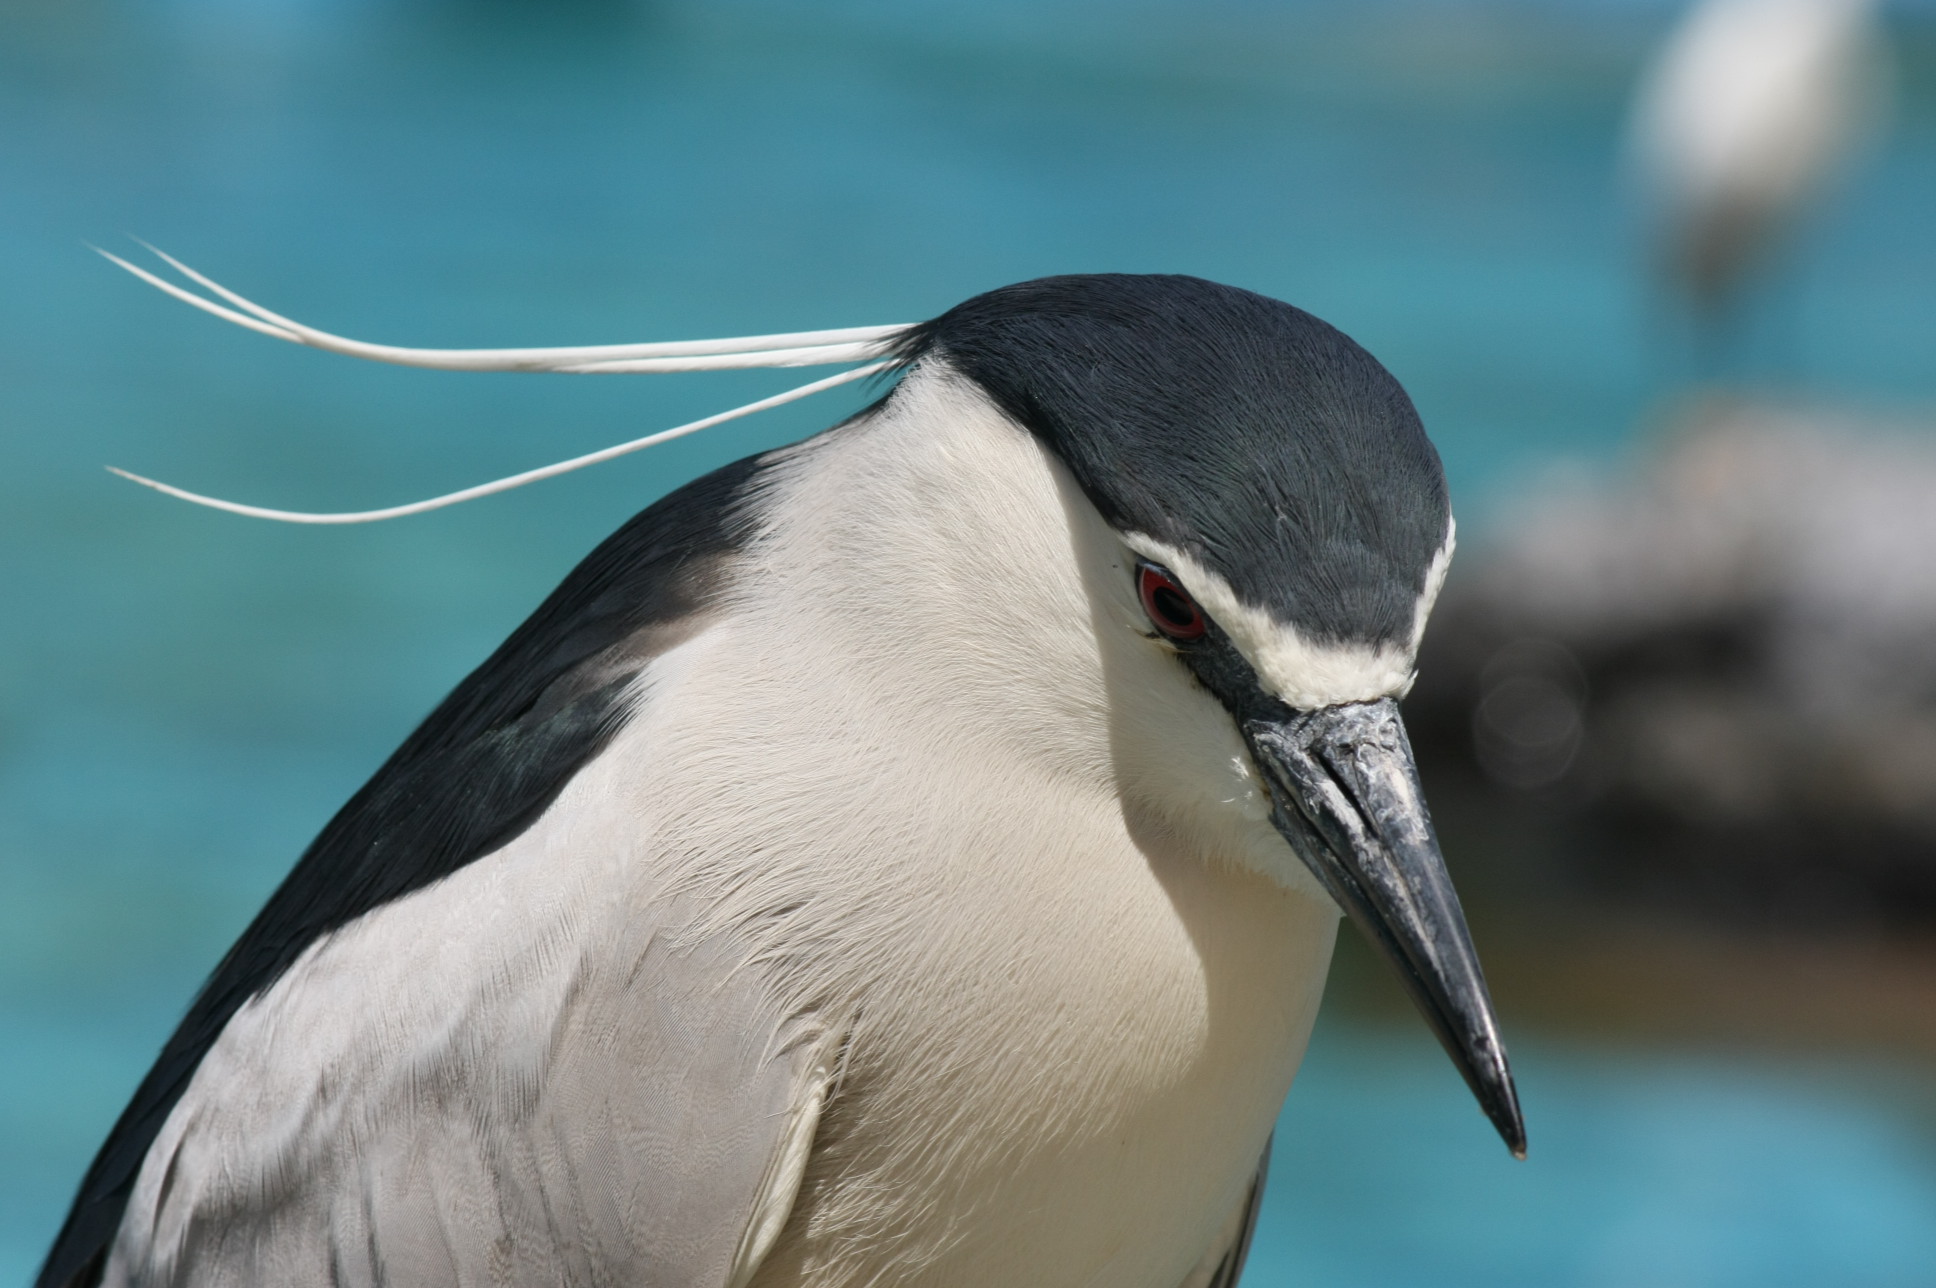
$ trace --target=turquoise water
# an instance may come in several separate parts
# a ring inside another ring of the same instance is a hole
[[[791,383],[784,373],[597,380],[457,376],[363,366],[231,330],[151,294],[81,249],[135,232],[305,321],[378,340],[445,345],[616,341],[917,319],[991,285],[1042,273],[1102,269],[1194,271],[1292,299],[1350,330],[1406,380],[1440,443],[1468,521],[1556,456],[1618,462],[1675,367],[1655,340],[1614,166],[1623,94],[1662,6],[1532,4],[663,4],[333,0],[26,0],[0,15],[0,855],[0,1283],[30,1273],[86,1160],[198,980],[315,829],[448,685],[484,654],[591,543],[655,495],[717,463],[813,430],[859,403],[846,392],[443,516],[354,531],[293,531],[187,510],[108,478],[108,463],[268,505],[359,508],[432,494],[701,415]],[[1935,1279],[1936,1149],[1916,1097],[1854,1062],[1811,1069],[1528,1046],[1522,1071],[1536,1157],[1511,1166],[1428,1041],[1326,1029],[1292,1106],[1252,1283],[1904,1284]],[[1825,394],[1917,406],[1936,400],[1936,77],[1912,40],[1897,133],[1767,301],[1755,361]]]
[[[1506,1156],[1429,1038],[1322,1027],[1282,1120],[1248,1285],[1487,1286],[1498,1288],[1809,1288],[1929,1285],[1936,1275],[1936,1125],[1927,1116],[1927,1089],[1845,1066],[1811,1068],[1522,1044],[1513,1054],[1532,1140],[1525,1163]]]

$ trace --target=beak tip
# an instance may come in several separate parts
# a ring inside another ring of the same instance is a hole
[[[1513,1158],[1519,1161],[1525,1161],[1528,1150],[1524,1124],[1515,1116],[1508,1129],[1502,1127],[1501,1134]]]
[[[1522,1113],[1509,1074],[1505,1075],[1498,1090],[1504,1095],[1481,1097],[1482,1104],[1501,1138],[1514,1158],[1523,1161],[1527,1156],[1527,1136]]]
[[[1527,1156],[1527,1138],[1523,1121],[1514,1107],[1515,1111],[1509,1119],[1498,1124],[1500,1134],[1513,1157],[1517,1160],[1523,1161]]]

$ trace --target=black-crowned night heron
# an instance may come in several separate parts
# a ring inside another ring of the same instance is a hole
[[[1442,467],[1399,383],[1349,338],[1288,304],[1186,276],[1080,276],[1038,280],[981,295],[920,326],[678,345],[457,354],[354,346],[229,296],[200,305],[288,339],[424,365],[602,370],[871,360],[901,373],[887,397],[821,436],[721,468],[650,506],[594,551],[333,818],[211,977],[89,1170],[40,1285],[118,1284],[1186,1285],[1233,1284],[1257,1214],[1266,1146],[1314,1020],[1341,908],[1383,949],[1514,1152],[1524,1131],[1486,988],[1429,821],[1396,705],[1454,544]]]

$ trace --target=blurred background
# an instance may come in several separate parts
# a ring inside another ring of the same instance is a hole
[[[1447,461],[1463,542],[1408,710],[1430,794],[1512,1044],[1533,1145],[1513,1164],[1385,973],[1347,933],[1325,1013],[1286,1112],[1249,1285],[1879,1286],[1936,1284],[1936,2],[1726,0],[1699,13],[1667,0],[827,0],[12,0],[0,10],[0,1284],[28,1281],[89,1158],[200,980],[317,828],[430,707],[599,538],[648,501],[718,463],[813,432],[861,403],[848,389],[568,478],[438,515],[364,529],[291,530],[187,508],[108,477],[109,463],[257,504],[340,510],[415,499],[648,432],[788,386],[785,371],[606,380],[452,375],[372,367],[279,345],[191,313],[86,252],[144,236],[273,308],[364,339],[446,346],[611,342],[918,320],[988,287],[1050,272],[1193,272],[1291,300],[1345,329],[1405,381]]]

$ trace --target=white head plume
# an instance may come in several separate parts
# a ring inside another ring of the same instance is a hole
[[[154,247],[140,243],[176,272],[226,304],[170,281],[98,247],[93,249],[111,262],[176,299],[249,330],[321,350],[391,364],[452,371],[630,374],[846,364],[866,364],[708,417],[595,452],[417,502],[366,511],[315,513],[271,509],[212,498],[112,467],[111,472],[180,499],[246,516],[305,524],[347,524],[380,521],[441,508],[583,468],[890,369],[894,344],[910,329],[907,323],[716,339],[566,347],[475,349],[428,349],[377,344],[338,336],[297,322],[258,305]]]

